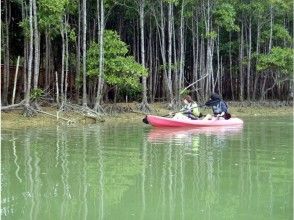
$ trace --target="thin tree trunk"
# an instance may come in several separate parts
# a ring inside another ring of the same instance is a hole
[[[169,3],[168,6],[168,81],[170,82],[173,80],[171,79],[172,73],[172,3]]]
[[[62,58],[61,63],[62,61],[61,80],[60,92],[61,98],[61,102],[63,105],[64,101],[64,79],[65,63],[65,37],[64,30],[65,32],[64,28],[65,24],[64,26],[64,18],[62,18],[61,25],[61,29],[62,45]]]
[[[205,67],[205,58],[204,60],[205,54],[204,43],[204,39],[205,38],[201,37],[200,47],[199,62],[199,71],[200,77],[198,78],[200,78],[205,75],[206,72]],[[199,82],[200,86],[200,90],[202,99],[204,99],[205,93],[205,81],[203,80]]]
[[[244,87],[243,70],[243,50],[244,46],[243,33],[244,35],[243,31],[244,27],[243,29],[243,22],[241,26],[240,41],[240,48],[239,57],[240,79],[240,92],[239,97],[240,101],[243,101],[244,99]]]
[[[272,47],[272,43],[273,29],[273,7],[271,4],[270,9],[270,35],[269,39],[268,52],[270,52]]]
[[[99,112],[103,111],[100,104],[101,104],[103,87],[104,85],[104,71],[103,73],[104,67],[104,15],[104,0],[100,0],[100,16],[99,31],[99,35],[98,33],[99,39],[99,71],[98,84],[96,98],[96,102],[94,108],[95,110]],[[99,5],[99,1],[97,1],[98,6]],[[99,16],[99,13],[97,13],[98,14]]]
[[[78,102],[79,98],[79,94],[80,88],[79,84],[80,80],[81,66],[81,6],[79,1],[78,8],[78,29],[77,38],[76,55],[76,64],[77,62],[76,69],[76,76],[75,80],[76,94],[76,99]]]
[[[26,94],[27,82],[27,69],[28,53],[28,41],[26,36],[24,39],[24,55],[23,72],[23,83],[24,81],[23,87],[23,91],[22,89],[23,94]],[[22,20],[26,19],[27,18],[26,11],[26,4],[23,0],[22,3]]]
[[[29,108],[30,104],[30,93],[31,87],[32,69],[33,49],[33,15],[32,8],[33,0],[30,0],[29,3],[29,31],[30,35],[29,48],[29,52],[28,69],[28,76],[26,93],[25,98],[25,107],[28,108]]]
[[[172,56],[174,61],[172,62],[174,63],[172,72],[173,72],[171,79],[172,83],[173,81],[173,87],[172,85],[173,91],[173,93],[175,97],[175,103],[178,103],[179,97],[179,69],[177,64],[179,60],[178,59],[177,43],[176,40],[177,40],[175,24],[174,19],[173,10],[171,15],[172,19],[172,44],[173,54]]]
[[[230,80],[231,96],[232,100],[235,100],[234,95],[234,85],[233,81],[232,66],[232,59],[231,44],[232,44],[231,37],[231,31],[229,34],[230,43],[229,41],[229,68]]]
[[[152,87],[153,79],[153,55],[152,38],[152,31],[151,26],[152,28],[151,20],[150,18],[149,33],[148,49],[149,53],[149,68],[150,72],[148,88],[149,90],[149,98],[150,102],[152,102],[154,101],[152,97],[153,97],[153,92],[154,92]]]
[[[172,82],[168,80],[168,78],[166,68],[167,61],[166,60],[166,55],[165,36],[165,23],[163,6],[163,2],[161,0],[160,2],[160,16],[161,20],[160,29],[161,36],[160,43],[161,52],[163,67],[163,75],[165,86],[165,90],[167,90],[168,94],[167,94],[169,102],[172,104],[173,98],[172,86]],[[155,18],[156,20],[156,17]]]
[[[55,72],[56,86],[56,101],[58,105],[60,104],[59,101],[59,88],[58,75],[56,70]]]
[[[219,94],[221,94],[220,79],[220,70],[221,72],[220,67],[221,69],[220,62],[220,40],[219,29],[218,27],[217,36],[217,43],[216,41],[217,49],[216,47],[217,53],[217,76],[216,80],[217,79],[214,86],[214,88],[217,83],[217,90]]]
[[[10,1],[6,0],[5,0],[4,4],[5,16],[5,37],[4,56],[4,78],[3,83],[4,83],[2,96],[1,100],[3,105],[8,105],[8,93],[9,89],[10,73],[10,53],[9,49],[10,39],[9,35],[10,31],[9,32],[10,18]]]
[[[248,39],[249,37],[248,44],[248,56],[247,73],[247,100],[250,100],[250,91],[251,91],[250,87],[251,83],[250,79],[251,67],[251,58],[252,42],[252,36],[251,32],[252,26],[251,19],[250,17],[249,24],[249,28],[248,32],[249,30],[248,36],[249,34]]]
[[[183,83],[184,77],[184,66],[185,58],[184,54],[185,52],[184,43],[185,39],[184,32],[184,15],[185,1],[183,0],[182,2],[180,16],[180,62],[179,75],[178,92],[177,90],[178,96],[178,100],[176,101],[180,101],[180,97],[179,96],[180,92],[184,85],[184,81]]]
[[[19,62],[20,58],[18,55],[16,69],[14,80],[14,85],[13,89],[12,100],[11,104],[13,105],[15,100],[15,96],[16,90],[17,79],[19,67]]]
[[[49,42],[50,38],[48,29],[46,29],[45,32],[45,88],[46,90],[49,86],[49,71],[50,73],[49,66]]]
[[[86,19],[87,13],[86,0],[82,0],[83,19],[83,38],[82,49],[83,55],[82,53],[83,59],[82,57],[83,61],[83,106],[87,107],[87,91],[86,74],[87,76],[86,67],[86,40],[87,22],[87,17]]]
[[[68,25],[68,18],[66,15],[65,20],[65,80],[64,97],[64,101],[67,102],[67,96],[68,84],[68,80],[69,64],[69,48],[67,47],[69,47],[68,43],[69,45],[68,38],[68,33],[67,29]]]
[[[145,18],[144,12],[145,4],[145,0],[140,0],[139,9],[140,25],[140,29],[141,37],[140,35],[141,41],[141,63],[144,68],[145,68],[145,48],[144,23],[144,16]],[[150,111],[150,109],[148,105],[147,96],[147,82],[146,76],[143,76],[142,78],[143,92],[142,97],[141,110],[146,111]]]
[[[255,66],[259,65],[258,64],[259,47],[260,29],[260,23],[258,19],[257,24],[257,30],[256,45],[256,62]],[[258,74],[256,70],[255,71],[255,76],[254,83],[253,94],[252,96],[254,100],[256,100],[257,86],[259,78],[259,72]]]
[[[34,88],[35,90],[38,86],[39,71],[40,55],[39,47],[40,47],[39,35],[38,26],[38,22],[37,11],[36,0],[33,0],[33,14],[34,32]]]

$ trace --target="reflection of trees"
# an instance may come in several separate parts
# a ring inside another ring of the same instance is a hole
[[[193,134],[188,141],[180,142],[171,138],[166,142],[159,144],[152,144],[142,139],[143,131],[129,127],[119,127],[99,128],[95,127],[73,128],[59,127],[55,130],[33,130],[8,132],[2,136],[2,208],[2,216],[7,213],[7,219],[105,219],[228,219],[287,219],[293,203],[288,195],[293,195],[292,178],[292,156],[293,150],[289,148],[289,136],[291,131],[282,131],[279,138],[273,135],[274,131],[266,126],[261,125],[239,136],[220,140],[215,135]]]
[[[215,136],[197,135],[200,146],[193,146],[193,141],[183,141],[179,147],[179,140],[174,137],[170,137],[162,142],[158,142],[151,147],[148,156],[154,165],[146,169],[153,169],[145,172],[152,175],[145,178],[153,180],[150,184],[155,191],[145,201],[159,201],[152,205],[146,203],[146,219],[192,219],[199,215],[203,219],[235,219],[245,215],[247,220],[251,218],[272,219],[282,219],[290,215],[292,202],[289,203],[289,197],[292,193],[291,180],[285,180],[291,176],[290,155],[285,161],[285,151],[280,151],[281,139],[274,136],[268,137],[269,129],[265,126],[263,131],[250,133],[236,137],[226,138]],[[195,149],[196,154],[190,154],[190,148]],[[274,149],[274,155],[269,151],[268,146]],[[153,207],[162,212],[151,212]],[[283,155],[277,162],[278,154]],[[286,214],[279,209],[288,210]],[[188,140],[193,140],[194,135]],[[147,187],[147,191],[152,190]]]
[[[24,219],[66,219],[70,218],[81,219],[87,219],[99,216],[99,219],[105,219],[111,209],[120,202],[123,196],[135,182],[142,166],[138,144],[141,137],[128,135],[128,131],[111,130],[111,135],[104,134],[102,130],[89,128],[80,129],[59,127],[55,130],[43,130],[30,129],[9,134],[3,142],[1,158],[4,165],[2,183],[3,189],[2,202],[7,211],[7,215],[16,220],[20,216]],[[7,201],[5,205],[3,201]]]

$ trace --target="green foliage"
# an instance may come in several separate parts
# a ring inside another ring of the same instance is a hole
[[[30,97],[32,101],[37,101],[44,95],[44,91],[42,89],[38,88],[34,89],[33,88],[30,94]]]
[[[59,34],[60,32],[61,24],[62,20],[66,13],[67,14],[74,14],[77,10],[77,0],[39,0],[38,3],[38,10],[39,24],[41,29],[45,30],[45,29],[49,30],[51,34]],[[74,39],[74,35],[73,35],[70,27],[65,27],[68,29],[70,40]]]
[[[215,17],[215,22],[219,27],[223,27],[225,30],[230,31],[239,31],[239,28],[235,23],[236,12],[233,6],[233,5],[226,3],[222,3],[215,9],[213,13]]]
[[[128,97],[129,102],[131,100],[139,100],[141,98],[142,94],[142,88],[140,87],[130,89],[127,85],[122,85],[120,86],[119,95],[121,100],[124,100],[127,95]]]
[[[104,78],[107,83],[112,86],[117,84],[119,87],[126,86],[133,89],[140,89],[140,84],[139,79],[143,76],[147,76],[147,69],[135,61],[134,57],[130,56],[126,56],[128,52],[127,45],[122,41],[120,39],[118,35],[115,31],[106,30],[104,34]],[[92,42],[90,47],[88,51],[88,60],[87,58],[88,72],[89,76],[99,76],[99,44]]]
[[[185,88],[179,91],[181,92],[179,94],[183,97],[190,94],[192,92]]]
[[[269,54],[260,54],[258,57],[257,71],[259,71],[272,70],[277,71],[285,75],[292,75],[293,71],[293,52],[291,48],[290,48],[273,47]]]
[[[279,24],[275,24],[274,23],[272,32],[273,30],[272,36],[273,40],[275,40],[283,42],[284,40],[288,43],[290,43],[292,39],[287,29],[283,26]],[[262,42],[265,43],[268,39],[269,41],[270,35],[270,28],[267,28],[266,30],[262,32]]]
[[[206,33],[205,36],[206,38],[211,39],[216,39],[217,37],[217,32],[213,31]]]

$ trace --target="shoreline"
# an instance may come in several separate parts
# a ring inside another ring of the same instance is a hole
[[[22,110],[1,111],[1,129],[18,129],[34,127],[50,127],[58,125],[65,125],[68,123],[61,119],[57,120],[55,116],[58,110],[56,107],[42,107],[42,110],[47,112],[53,115],[53,117],[45,114],[40,113],[32,117],[25,117],[21,114]],[[287,105],[281,102],[275,102],[274,104],[271,102],[260,103],[258,102],[249,104],[245,102],[228,102],[229,107],[229,111],[233,117],[262,117],[285,116],[290,116],[293,121],[293,106]],[[119,103],[114,106],[127,110],[121,113],[116,113],[104,116],[105,122],[96,122],[93,118],[89,118],[72,111],[66,112],[62,112],[59,116],[75,121],[74,126],[81,126],[89,124],[113,124],[129,122],[130,123],[142,122],[145,114],[139,111],[137,107],[138,103]],[[153,111],[149,114],[160,115],[165,115],[172,110],[168,110],[167,103],[154,103],[150,105]],[[200,108],[202,114],[212,113],[210,108]]]

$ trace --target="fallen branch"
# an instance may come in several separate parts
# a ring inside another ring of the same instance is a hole
[[[87,107],[77,105],[68,103],[64,103],[64,107],[67,109],[71,109],[76,112],[84,116],[85,117],[89,118],[94,119],[97,121],[103,122],[105,121],[102,116],[102,115],[91,109]]]
[[[57,118],[57,120],[60,119],[67,121],[69,123],[73,123],[75,122],[69,119],[64,118],[57,115],[54,115],[50,113],[40,110],[36,109],[35,111],[39,112],[40,113],[44,114]]]
[[[208,74],[207,74],[203,76],[199,79],[189,85],[182,90],[180,94],[182,94],[189,88],[194,85],[198,82],[204,79],[208,76],[210,75]]]
[[[23,106],[25,101],[24,100],[19,103],[17,104],[14,104],[6,106],[1,106],[1,111],[4,110],[8,110],[15,109],[15,108]]]

